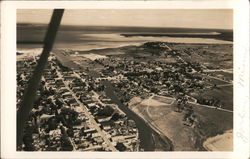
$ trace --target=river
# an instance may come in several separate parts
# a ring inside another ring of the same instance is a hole
[[[121,102],[115,94],[115,90],[113,84],[109,81],[104,80],[102,81],[105,87],[105,92],[108,97],[116,104],[117,104],[120,109],[125,113],[127,117],[135,121],[137,127],[139,132],[140,146],[140,148],[144,150],[145,151],[169,151],[173,150],[173,146],[172,143],[167,137],[160,134],[153,129],[140,117]],[[94,70],[90,70],[85,73],[94,78],[100,77],[100,73]],[[60,57],[61,60],[64,60],[69,61],[69,58],[68,58],[59,52],[61,51],[57,51],[53,52],[56,54],[57,58]],[[80,66],[81,68],[85,70],[84,66]]]
[[[154,130],[141,118],[126,106],[119,100],[114,92],[114,88],[111,82],[107,81],[102,81],[102,82],[105,86],[105,92],[108,97],[111,98],[112,101],[117,104],[120,109],[127,115],[127,117],[135,121],[137,127],[139,132],[140,146],[144,151],[154,151],[160,147],[155,145],[164,145],[164,147],[159,148],[165,151],[169,151],[173,149],[173,147],[170,140],[169,140],[165,138],[164,140],[162,136],[161,136]],[[159,142],[163,142],[161,143],[156,143],[156,139]]]

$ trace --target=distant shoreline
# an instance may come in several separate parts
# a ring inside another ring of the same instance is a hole
[[[121,31],[121,30],[133,32],[146,32],[144,31],[150,32],[148,31],[155,32],[178,32],[182,33],[187,32],[193,32],[193,33],[198,31],[199,32],[203,31],[204,32],[232,32],[233,30],[234,29],[224,28],[203,28],[175,27],[167,27],[147,26],[120,26],[102,25],[104,26],[98,25],[61,25],[60,28],[60,30],[67,31],[65,30],[84,31],[94,31],[98,30],[105,31]],[[42,28],[45,30],[47,29],[48,25],[49,24],[37,23],[17,23],[17,27],[24,28]]]
[[[99,54],[103,54],[105,52],[116,52],[118,51],[123,52],[123,51],[131,48],[135,48],[147,42],[142,42],[140,43],[139,43],[132,45],[131,44],[122,46],[112,47],[104,47],[88,49],[76,48],[56,48],[55,46],[54,50],[69,50],[76,51],[82,54],[95,53]],[[18,47],[17,45],[17,52],[21,53],[19,54],[16,55],[19,56],[23,53],[26,54],[26,53],[35,52],[33,51],[38,52],[36,51],[41,52],[42,50],[43,45],[40,45],[36,47],[30,47],[32,48],[26,47]],[[168,42],[166,43],[173,44],[177,44],[175,43],[182,44],[187,44],[204,45],[233,45],[233,42],[232,44],[228,43],[205,43],[199,42],[201,43],[189,42],[184,43],[182,42]],[[29,44],[27,43],[23,45],[25,46],[29,46]],[[30,46],[36,46],[36,45],[31,43]],[[22,45],[24,44],[19,44]]]
[[[187,38],[198,38],[215,39],[229,41],[233,41],[233,35],[230,33],[221,33],[217,34],[211,33],[158,33],[160,34],[156,33],[143,34],[145,33],[134,34],[130,33],[132,34],[121,34],[122,36],[127,37],[134,37],[138,36],[147,37],[166,37]]]

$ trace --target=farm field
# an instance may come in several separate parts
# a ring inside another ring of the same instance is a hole
[[[225,109],[232,110],[233,110],[233,86],[231,85],[227,85],[229,86],[222,86],[217,88],[211,89],[209,89],[193,93],[192,95],[199,100],[200,99],[204,98],[207,99],[212,99],[212,98],[220,100],[221,107]]]
[[[150,124],[155,129],[162,134],[166,136],[171,140],[175,150],[178,151],[193,151],[204,150],[203,143],[207,138],[221,134],[233,128],[233,114],[230,112],[224,112],[224,111],[206,107],[203,107],[197,104],[192,105],[194,109],[194,113],[197,118],[197,126],[193,127],[187,126],[183,120],[185,113],[176,112],[176,102],[173,100],[166,100],[166,98],[162,98],[158,96],[152,99],[155,99],[150,103],[151,98],[142,100],[141,102],[131,106],[131,109]]]

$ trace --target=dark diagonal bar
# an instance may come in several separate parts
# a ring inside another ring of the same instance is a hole
[[[25,123],[34,104],[36,93],[37,90],[41,79],[42,74],[47,62],[50,52],[52,49],[55,38],[61,21],[63,15],[64,9],[55,9],[51,18],[49,26],[45,37],[43,50],[37,65],[35,69],[31,78],[30,78],[28,86],[24,94],[23,99],[23,100],[19,109],[17,112],[17,147],[22,144],[23,132],[24,127]]]

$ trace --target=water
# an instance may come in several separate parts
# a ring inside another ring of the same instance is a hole
[[[141,118],[127,107],[123,104],[120,101],[117,97],[114,92],[114,88],[112,84],[108,81],[103,81],[103,83],[106,87],[105,88],[105,92],[109,98],[111,98],[112,101],[117,104],[120,109],[127,115],[127,117],[134,120],[138,129],[139,133],[140,144],[140,148],[142,148],[146,151],[155,151],[156,149],[156,145],[154,137],[155,138],[159,139],[156,141],[161,142],[163,142],[161,144],[166,146],[160,148],[165,151],[169,151],[173,149],[172,144],[170,140],[161,138],[161,136],[154,130]]]
[[[153,129],[141,118],[135,113],[126,106],[117,98],[113,84],[109,81],[102,80],[104,81],[100,81],[105,85],[105,90],[104,90],[107,96],[111,99],[113,103],[116,103],[121,110],[125,113],[127,117],[135,121],[137,127],[139,132],[140,146],[144,151],[153,151],[157,150],[168,151],[173,150],[172,142],[166,137],[165,136],[161,136]],[[100,77],[100,73],[95,70],[91,70],[86,72],[90,76],[94,78],[96,78]],[[55,51],[57,57],[59,56],[65,60],[68,60],[68,58],[60,53],[60,51]]]
[[[152,151],[155,149],[155,145],[152,136],[152,129],[148,126],[146,124],[143,120],[138,117],[135,113],[130,110],[124,105],[119,101],[114,92],[114,89],[110,82],[106,81],[102,82],[104,83],[106,87],[105,92],[106,93],[108,97],[110,97],[113,102],[117,104],[120,109],[128,116],[126,117],[133,119],[136,123],[136,125],[139,131],[139,137],[141,141],[140,146],[142,148],[146,151]]]
[[[79,26],[62,26],[58,32],[54,46],[55,49],[62,49],[81,50],[83,51],[95,49],[114,48],[131,45],[139,45],[146,42],[153,41],[173,42],[182,43],[198,43],[221,44],[232,44],[232,41],[224,39],[232,39],[232,31],[224,30],[198,29],[176,28],[162,28],[130,27],[101,27]],[[42,42],[46,33],[47,25],[17,24],[17,39],[18,43],[17,48],[20,49],[27,49],[42,48],[41,42]],[[137,36],[127,36],[129,37],[122,36],[122,34],[135,35]],[[154,36],[155,34],[160,35],[165,34],[162,36]],[[164,35],[171,35],[171,37],[167,36]],[[152,36],[147,36],[150,34]]]
[[[232,44],[232,41],[224,40],[222,35],[226,34],[226,35],[231,37],[232,31],[198,29],[158,28],[149,28],[127,27],[88,27],[61,27],[60,31],[58,32],[56,40],[54,45],[54,49],[77,50],[89,50],[107,48],[114,48],[131,45],[139,45],[146,42],[153,41],[173,42],[184,43],[202,43],[225,44]],[[163,138],[153,129],[141,118],[132,111],[122,104],[116,96],[114,92],[114,88],[110,82],[105,82],[106,89],[105,90],[106,94],[111,98],[113,102],[117,104],[122,111],[126,113],[127,116],[135,121],[139,132],[139,137],[141,141],[141,147],[146,151],[153,151],[156,149],[155,138],[156,138],[158,142],[162,142],[162,145],[165,145],[164,150],[171,150],[172,146],[171,142],[167,138]],[[46,26],[42,25],[17,25],[17,39],[18,43],[17,48],[18,51],[26,53],[30,53],[34,52],[39,53],[41,52],[43,46],[40,44],[43,40],[46,32]],[[190,37],[190,34],[191,33],[199,33],[206,34],[213,33],[219,31],[218,38],[208,38],[204,35],[203,38],[194,38]],[[149,36],[143,36],[143,34],[153,34],[161,34],[170,33],[179,33],[183,34],[187,33],[189,37],[185,37]],[[138,36],[131,36],[125,37],[120,34],[141,34]]]

